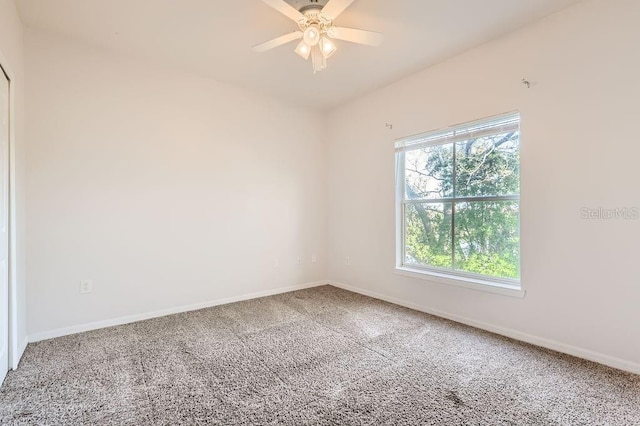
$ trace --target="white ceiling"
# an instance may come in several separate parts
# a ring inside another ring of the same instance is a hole
[[[103,48],[134,55],[214,78],[221,81],[272,95],[297,104],[324,109],[340,104],[381,86],[555,12],[580,0],[357,0],[336,21],[337,25],[383,32],[386,40],[381,47],[373,48],[339,41],[338,51],[329,61],[329,69],[314,75],[310,64],[294,54],[295,42],[264,53],[253,53],[251,46],[296,29],[295,23],[257,0],[18,0],[17,4],[21,17],[26,25],[59,33]]]

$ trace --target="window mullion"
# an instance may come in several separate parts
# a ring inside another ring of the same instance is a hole
[[[457,198],[449,197],[441,198],[419,199],[409,199],[403,201],[407,204],[426,204],[435,203],[458,202],[480,202],[503,201],[519,201],[520,197],[519,195],[508,195],[504,196],[475,196],[455,197]]]
[[[456,180],[457,176],[456,171],[456,144],[457,143],[453,142],[452,151],[453,166],[452,167],[452,195],[453,199],[451,207],[451,250],[452,262],[451,266],[452,270],[455,270],[455,210],[456,205],[455,200],[457,195]]]

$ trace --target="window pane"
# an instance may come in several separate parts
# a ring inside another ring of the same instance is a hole
[[[453,144],[421,148],[405,152],[405,184],[406,199],[412,200],[419,199],[439,199],[452,196],[453,184]]]
[[[463,141],[456,144],[456,197],[483,196],[514,195],[519,194],[519,132],[510,132]]]
[[[427,204],[405,205],[405,264],[410,264],[448,268],[452,267],[451,241],[452,225],[452,203],[429,203]]]
[[[519,214],[519,202],[507,201],[497,202],[479,202],[457,203],[455,207],[455,269],[462,271],[476,273],[496,277],[518,279],[520,275]]]

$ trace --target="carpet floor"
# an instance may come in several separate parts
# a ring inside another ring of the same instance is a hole
[[[183,424],[334,425],[640,425],[640,377],[516,341],[329,286],[325,286],[145,321],[29,344],[18,370],[9,373],[0,391],[0,425],[179,425]]]

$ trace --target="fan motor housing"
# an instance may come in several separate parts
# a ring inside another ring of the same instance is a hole
[[[284,0],[289,4],[297,10],[304,14],[306,12],[312,10],[319,10],[323,8],[327,4],[329,0]]]

